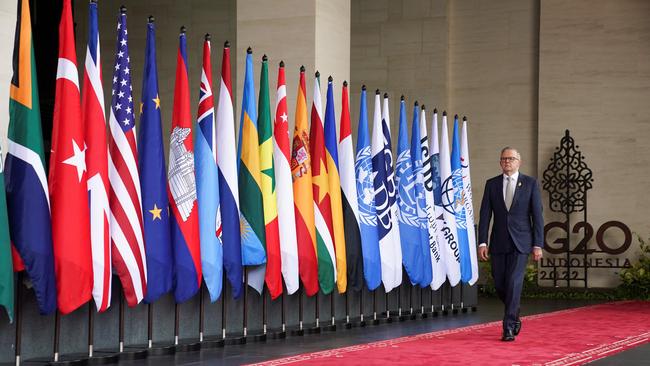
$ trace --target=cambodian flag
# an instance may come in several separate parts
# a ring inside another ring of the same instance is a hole
[[[193,141],[191,132],[192,120],[189,105],[190,105],[187,54],[185,27],[181,27],[180,42],[177,61],[173,114],[169,149],[168,188],[168,195],[172,214],[171,223],[171,233],[175,264],[175,298],[177,303],[184,302],[196,294],[200,288],[202,275],[201,266],[196,185],[194,167]]]

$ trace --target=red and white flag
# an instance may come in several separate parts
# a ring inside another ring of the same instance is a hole
[[[75,44],[70,0],[64,0],[59,30],[59,42],[52,138],[52,148],[50,158],[49,187],[52,223],[52,235],[57,294],[57,306],[62,314],[70,313],[90,299],[93,285],[93,271],[92,271],[87,187],[86,160],[85,155],[87,150],[81,112]]]
[[[281,258],[281,269],[284,281],[289,295],[295,293],[299,287],[299,270],[297,244],[296,224],[294,207],[291,164],[291,150],[289,142],[289,128],[287,111],[285,73],[284,63],[281,61],[278,75],[273,142],[273,155],[275,166],[275,173],[277,200]]]
[[[109,228],[110,214],[108,194],[108,178],[105,111],[100,56],[100,50],[96,2],[89,2],[89,36],[87,46],[82,94],[82,117],[85,128],[86,149],[86,164],[88,172],[88,194],[90,213],[90,232],[94,280],[92,293],[98,312],[103,312],[110,306],[111,298],[111,268],[110,235]]]
[[[143,226],[140,183],[138,171],[137,153],[131,81],[131,75],[125,11],[123,9],[118,17],[116,53],[112,83],[112,97],[109,118],[110,131],[108,164],[110,187],[110,204],[111,216],[110,227],[112,246],[112,264],[121,281],[127,303],[131,307],[137,305],[143,298],[146,293],[147,272],[143,235]]]

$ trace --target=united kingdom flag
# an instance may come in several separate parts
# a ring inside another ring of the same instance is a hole
[[[140,182],[138,172],[138,167],[131,79],[130,61],[128,47],[128,33],[126,23],[126,9],[122,7],[118,18],[116,54],[112,82],[112,96],[110,112],[109,159],[110,202],[111,218],[110,226],[112,246],[112,258],[113,266],[120,278],[128,305],[135,306],[141,301],[146,293],[147,274],[143,233]]]

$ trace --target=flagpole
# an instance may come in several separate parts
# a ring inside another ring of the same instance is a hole
[[[124,349],[124,299],[124,295],[120,292],[119,314],[119,330],[118,334],[119,348],[119,353],[122,353]]]
[[[88,302],[88,313],[89,311],[88,318],[88,357],[92,358],[93,356],[94,330],[94,315],[93,302],[92,300]]]
[[[289,333],[293,336],[303,336],[304,334],[303,323],[303,286],[299,285],[298,291],[299,309],[298,308],[299,314],[298,313],[299,319],[299,324],[298,329],[294,329]]]
[[[364,314],[364,303],[363,298],[364,300],[363,285],[360,294],[359,308],[360,316],[359,326],[362,327],[366,326],[365,325]]]
[[[243,334],[244,340],[246,339],[247,335],[247,303],[248,281],[248,269],[246,266],[244,269],[244,284],[243,305]]]
[[[457,314],[458,312],[458,311],[457,307],[454,306],[453,293],[453,289],[457,287],[455,286],[454,285],[451,289],[450,294],[450,306],[453,314]]]
[[[402,305],[401,290],[402,286],[400,285],[398,288],[398,317],[399,321],[405,321],[406,319],[406,318],[402,313]]]
[[[329,325],[324,327],[324,330],[329,331],[336,331],[335,314],[335,291],[332,291],[330,295],[331,302],[330,306],[331,320],[331,324]]]
[[[409,315],[411,316],[415,315],[413,313],[413,286],[411,283],[409,290],[409,306],[410,310]]]
[[[266,291],[266,287],[263,287],[261,297],[262,295],[262,306],[263,326],[263,335],[267,335],[267,312]]]
[[[200,304],[199,309],[199,342],[203,342],[204,320],[204,288],[202,284],[199,290],[199,300]]]
[[[179,305],[176,301],[175,306],[175,312],[174,331],[174,346],[178,346],[179,336],[179,313],[180,313],[179,309]]]
[[[439,289],[440,295],[441,311],[443,315],[447,315],[447,311],[445,310],[444,299],[443,301],[444,295],[443,297],[444,289],[444,282],[443,284]]]
[[[54,350],[53,361],[58,363],[59,359],[59,347],[60,325],[60,314],[58,310],[58,308],[55,313],[54,338]]]
[[[152,338],[153,332],[153,326],[152,328],[153,320],[153,304],[149,302],[148,307],[148,331],[147,329],[148,335],[148,348],[151,349],[153,344]]]
[[[19,271],[17,276],[16,297],[15,307],[16,321],[15,351],[15,362],[16,366],[19,366],[21,361],[21,351],[22,329],[22,313],[21,309],[22,305],[22,282],[23,272]]]
[[[285,311],[285,291],[283,291],[281,295],[281,315],[282,327],[282,331],[283,333],[286,332],[286,328]]]
[[[308,329],[308,333],[311,334],[317,334],[321,332],[319,317],[320,305],[319,307],[320,293],[320,289],[317,293],[316,291],[315,300],[315,323],[314,327]]]
[[[352,326],[352,324],[350,322],[350,317],[349,298],[349,293],[346,289],[345,296],[345,300],[346,318],[345,328],[349,330]]]
[[[373,318],[372,323],[373,325],[377,325],[379,324],[379,320],[377,318],[377,299],[376,290],[373,290]]]
[[[221,319],[222,335],[222,339],[225,343],[226,335],[226,299],[225,294],[226,296],[226,290],[228,285],[226,276],[226,272],[224,269],[223,274],[223,291],[221,300],[222,304],[221,311]]]

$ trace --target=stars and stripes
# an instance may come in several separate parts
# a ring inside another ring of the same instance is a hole
[[[112,97],[109,118],[110,133],[109,138],[109,155],[108,164],[110,187],[110,204],[111,216],[110,227],[112,247],[112,262],[116,272],[120,278],[128,305],[133,307],[142,300],[146,293],[147,272],[144,246],[140,183],[138,172],[137,151],[135,135],[134,110],[132,95],[130,60],[127,40],[128,36],[126,21],[126,14],[123,9],[118,18],[116,52],[111,93]]]

